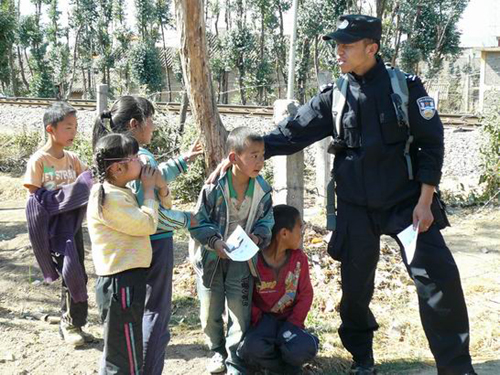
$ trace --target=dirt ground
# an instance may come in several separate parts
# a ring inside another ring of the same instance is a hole
[[[59,336],[57,325],[41,320],[44,315],[57,316],[59,307],[59,281],[49,285],[41,282],[42,277],[29,245],[24,212],[24,193],[20,187],[20,178],[0,174],[0,374],[96,374],[102,349],[101,328],[99,324],[93,291],[96,277],[89,254],[85,255],[89,278],[89,322],[86,330],[98,338],[97,342],[81,349],[74,349],[63,344]],[[500,213],[498,208],[471,209],[455,209],[450,216],[452,227],[445,230],[444,234],[459,266],[469,311],[471,326],[471,351],[478,375],[500,375]],[[419,321],[414,289],[395,259],[383,260],[377,279],[377,290],[372,306],[382,328],[376,333],[375,346],[376,358],[381,374],[402,374],[427,375],[436,373]],[[200,329],[192,270],[186,261],[187,235],[182,233],[175,239],[177,243],[173,311],[171,324],[172,338],[168,348],[164,374],[204,374],[205,359],[208,355]],[[311,273],[315,290],[315,303],[306,323],[321,337],[322,345],[318,358],[305,369],[308,374],[344,374],[349,364],[349,355],[342,347],[335,331],[339,322],[336,307],[339,299],[338,281],[329,282],[328,277],[334,277],[336,265],[324,253],[324,246],[313,239],[305,244],[311,259]],[[386,275],[394,274],[397,269],[398,280],[385,280]],[[389,263],[391,272],[384,271]],[[90,249],[87,236],[86,249]]]

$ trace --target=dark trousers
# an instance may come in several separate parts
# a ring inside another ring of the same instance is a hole
[[[416,202],[409,202],[388,210],[376,211],[338,201],[338,226],[329,248],[330,254],[341,261],[342,295],[340,306],[340,313],[342,321],[339,332],[343,344],[351,353],[355,362],[366,363],[373,362],[372,346],[373,334],[378,326],[369,306],[373,294],[375,272],[380,250],[380,235],[385,234],[393,237],[412,223],[412,213]],[[421,320],[438,368],[442,372],[449,374],[462,374],[472,369],[469,351],[469,329],[468,316],[457,266],[438,228],[433,224],[427,232],[419,234],[413,262],[409,266],[403,253],[403,259],[410,276],[415,283],[418,295]]]
[[[88,309],[88,301],[78,302],[78,303],[73,300],[63,278],[61,277],[62,281],[61,294],[61,320],[71,325],[78,327],[82,327],[87,323]],[[87,283],[88,279],[85,268],[84,259],[85,253],[83,239],[82,228],[80,228],[75,236],[75,245],[79,256],[79,260],[85,276],[85,283]],[[64,255],[60,254],[53,254],[53,258],[56,264],[57,270],[61,276],[64,262]]]
[[[174,261],[173,250],[173,239],[171,237],[151,241],[153,253],[151,265],[147,271],[146,282],[146,298],[143,322],[144,373],[150,375],[161,375],[163,370],[167,345],[170,339],[170,332],[168,326],[171,315],[172,289],[172,281]]]
[[[259,369],[266,369],[275,372],[290,374],[300,373],[302,365],[316,356],[319,342],[318,338],[295,325],[286,321],[280,321],[270,314],[264,314],[259,322],[248,330],[238,349],[237,355],[244,360],[246,365],[250,368]]]
[[[96,283],[96,301],[101,320],[104,325],[104,344],[100,370],[100,375],[117,374],[124,374],[137,375],[143,373],[143,362],[142,323],[146,293],[146,269],[138,268],[129,270],[110,276],[99,276]]]

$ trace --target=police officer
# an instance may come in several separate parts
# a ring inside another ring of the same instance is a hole
[[[375,374],[372,346],[373,334],[378,326],[369,306],[373,294],[375,272],[380,250],[380,238],[382,234],[393,236],[412,224],[419,230],[416,252],[410,266],[404,257],[406,267],[416,286],[420,307],[421,320],[440,374],[474,374],[469,353],[469,328],[468,317],[457,266],[441,235],[435,216],[440,214],[440,210],[431,210],[434,191],[440,180],[444,153],[443,128],[432,99],[427,94],[419,78],[407,75],[406,81],[409,91],[408,114],[412,139],[410,151],[412,170],[408,171],[408,165],[404,155],[408,134],[408,126],[402,126],[395,109],[391,83],[387,68],[377,53],[381,37],[381,20],[363,15],[346,15],[339,18],[338,29],[323,39],[335,41],[337,62],[348,83],[345,106],[340,112],[332,111],[332,95],[339,88],[328,87],[299,109],[296,116],[283,121],[274,131],[265,136],[266,157],[292,154],[326,137],[333,137],[332,149],[335,153],[333,173],[336,185],[337,205],[337,226],[328,248],[329,253],[336,259],[341,261],[342,295],[340,310],[342,323],[338,331],[343,344],[353,357],[352,374]],[[334,128],[337,116],[341,116],[339,129]]]

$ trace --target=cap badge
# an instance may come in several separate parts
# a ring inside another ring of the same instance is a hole
[[[349,25],[349,21],[345,19],[338,25],[338,29],[344,29],[348,27]]]

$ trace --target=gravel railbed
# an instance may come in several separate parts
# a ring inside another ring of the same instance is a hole
[[[445,128],[445,158],[443,168],[443,185],[445,189],[451,190],[462,189],[461,184],[467,188],[471,188],[477,185],[480,173],[480,149],[483,138],[480,129],[459,129]],[[44,108],[35,108],[0,105],[0,133],[16,133],[20,131],[41,131]],[[264,133],[274,128],[272,120],[267,118],[232,116],[222,115],[222,120],[226,128],[230,130],[238,126],[248,126]],[[93,123],[95,119],[95,112],[82,110],[77,113],[79,129],[85,136],[90,136]],[[177,125],[178,118],[177,114],[170,112],[157,113],[156,120],[157,125],[172,124]],[[306,163],[309,167],[314,165],[314,156],[316,152],[314,147],[309,147],[306,151]],[[192,120],[188,114],[188,123]]]

